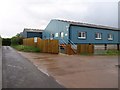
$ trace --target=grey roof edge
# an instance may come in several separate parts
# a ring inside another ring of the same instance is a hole
[[[54,20],[68,23],[71,25],[75,25],[89,27],[97,28],[104,29],[115,30],[119,31],[120,29],[120,28],[113,27],[100,25],[93,24],[85,23],[78,22],[65,20],[56,19],[52,19]]]
[[[42,29],[36,29],[28,28],[24,28],[24,31],[31,32],[42,32],[44,30]]]

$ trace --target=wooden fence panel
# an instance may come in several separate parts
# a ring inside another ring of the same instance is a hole
[[[59,41],[57,40],[43,40],[39,38],[37,38],[37,43],[34,42],[34,38],[26,38],[28,39],[23,39],[23,45],[30,46],[32,46],[40,48],[41,52],[47,53],[51,53],[58,54],[59,52]]]
[[[51,48],[52,49],[51,53],[56,54],[60,53],[59,52],[59,41],[57,40],[52,40],[51,43],[52,41]]]
[[[48,51],[46,52],[51,53],[52,53],[52,40],[48,40]]]
[[[44,48],[46,53],[48,53],[49,45],[49,40],[45,40],[44,45],[45,43]]]
[[[80,54],[93,54],[94,52],[94,45],[92,44],[88,45],[90,44],[81,44],[77,45],[77,53]]]
[[[36,46],[36,43],[34,43],[34,38],[30,38],[26,39],[23,39],[23,45],[30,46]]]
[[[88,53],[91,54],[95,53],[94,52],[94,45],[92,44],[90,45],[89,45],[88,49]]]
[[[45,54],[45,40],[42,41],[43,46],[42,49]]]
[[[40,51],[43,52],[43,48],[44,44],[43,46],[43,41],[42,39],[40,44],[39,42],[39,46],[41,47],[38,47],[42,50]]]

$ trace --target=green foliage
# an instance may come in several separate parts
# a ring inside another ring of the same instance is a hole
[[[10,46],[11,44],[11,39],[9,38],[2,38],[2,45],[5,46]]]
[[[12,47],[20,51],[29,52],[40,52],[40,49],[36,47],[30,46],[18,45],[12,45]]]
[[[97,51],[97,54],[95,55],[120,55],[120,51],[113,49],[115,50],[101,50]]]
[[[22,45],[23,43],[23,37],[20,37],[20,34],[17,34],[17,35],[11,38],[11,44],[14,45]]]

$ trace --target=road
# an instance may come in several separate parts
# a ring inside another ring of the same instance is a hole
[[[3,88],[63,88],[63,86],[59,84],[58,84],[56,80],[50,76],[45,74],[37,69],[31,62],[22,56],[18,53],[17,52],[17,51],[12,48],[8,46],[3,46],[2,49],[2,53],[3,59],[2,57],[3,65]]]

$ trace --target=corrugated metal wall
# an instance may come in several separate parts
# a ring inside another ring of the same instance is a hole
[[[70,29],[70,36],[72,41],[77,44],[87,44],[91,43],[96,44],[106,44],[104,43],[110,44],[114,44],[119,43],[118,40],[119,36],[118,38],[118,31],[109,30],[101,29],[91,28],[76,26],[71,26]],[[86,32],[86,39],[79,39],[78,36],[78,32]],[[96,32],[102,33],[102,39],[99,40],[95,39],[95,33],[98,33]],[[108,34],[113,34],[113,40],[108,40]]]
[[[57,20],[51,20],[50,22],[45,29],[43,33],[43,39],[50,39],[51,38],[51,34],[53,34],[58,33],[59,35],[59,37],[55,37],[52,39],[56,39],[61,40],[60,36],[60,32],[64,32],[64,38],[63,38],[66,42],[67,44],[68,40],[67,39],[69,35],[69,31],[68,30],[69,24],[65,22],[55,21]],[[65,34],[66,34],[66,35],[65,36]],[[60,42],[61,44],[61,41]]]

